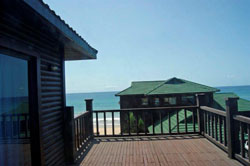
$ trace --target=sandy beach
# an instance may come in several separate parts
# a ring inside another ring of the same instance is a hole
[[[116,135],[120,134],[121,131],[120,126],[121,125],[118,125],[114,126],[114,131]],[[112,135],[113,134],[112,131],[112,126],[109,125],[106,127],[106,131],[107,135]],[[104,135],[104,126],[99,126],[99,135]],[[95,126],[94,128],[94,132],[96,135],[97,131],[95,130],[97,130]]]

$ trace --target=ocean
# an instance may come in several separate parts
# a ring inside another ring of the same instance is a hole
[[[118,109],[120,108],[119,103],[119,98],[114,95],[118,92],[96,92],[94,93],[78,93],[66,94],[66,105],[69,106],[74,106],[74,112],[75,116],[76,116],[82,113],[86,110],[85,99],[93,99],[93,110],[101,110]],[[250,100],[250,86],[227,86],[223,87],[215,87],[221,90],[220,92],[232,92],[236,94],[240,97],[245,99]]]

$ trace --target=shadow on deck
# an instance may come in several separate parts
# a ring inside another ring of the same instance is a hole
[[[234,160],[228,158],[226,153],[207,140],[207,139],[199,135],[183,135],[181,136],[167,136],[151,137],[147,137],[107,138],[101,138],[95,139],[90,143],[89,147],[85,153],[84,151],[82,158],[78,158],[78,163],[75,165],[102,165],[112,166],[127,165],[163,165],[169,166],[176,165],[180,166],[191,165],[204,166],[208,165],[233,166],[237,166],[241,165],[238,161]]]

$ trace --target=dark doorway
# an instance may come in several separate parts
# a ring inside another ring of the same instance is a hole
[[[27,60],[14,57],[2,54],[0,54],[0,165],[31,165],[31,150],[30,117],[30,111],[29,88],[29,61]]]

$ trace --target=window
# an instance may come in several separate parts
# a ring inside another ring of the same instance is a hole
[[[148,105],[148,98],[142,98],[141,101],[141,105],[146,106]]]
[[[164,100],[164,105],[176,105],[176,97],[165,97]]]
[[[182,96],[182,99],[181,97],[182,104],[189,105],[194,105],[195,103],[195,97],[193,96]]]
[[[155,106],[159,106],[160,104],[160,99],[159,98],[155,98],[154,101]]]

